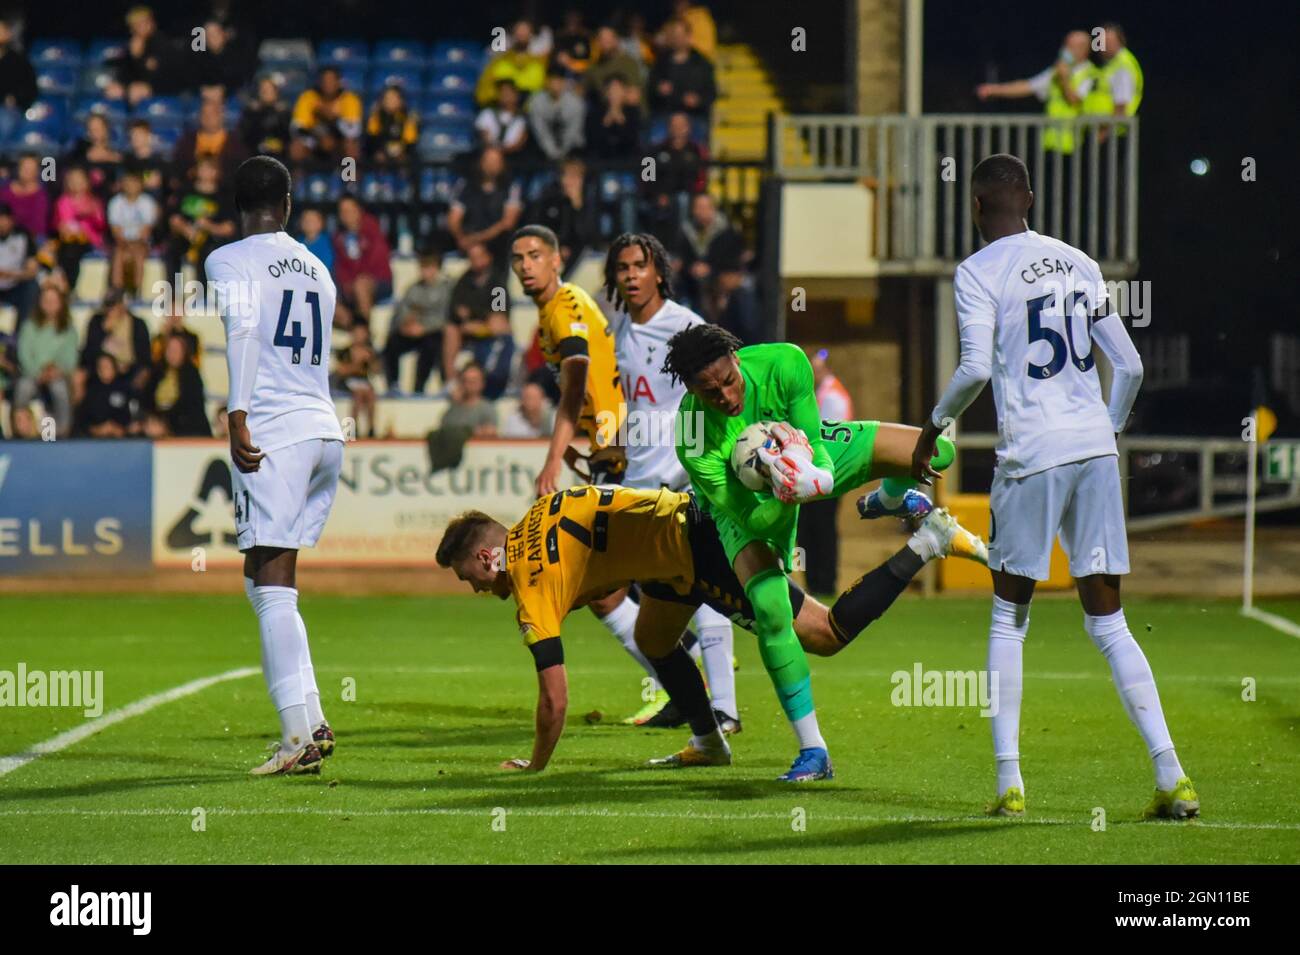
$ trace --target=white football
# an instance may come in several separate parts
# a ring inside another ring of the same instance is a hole
[[[755,491],[770,489],[770,479],[767,465],[762,462],[757,453],[761,448],[768,447],[776,450],[777,443],[770,430],[770,422],[756,422],[746,427],[737,438],[732,450],[730,458],[731,467],[744,486]]]

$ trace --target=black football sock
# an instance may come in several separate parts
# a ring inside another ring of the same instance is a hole
[[[829,619],[833,634],[844,644],[849,643],[887,610],[925,564],[925,560],[909,546],[905,546],[884,563],[862,577],[839,596],[829,611]]]
[[[667,657],[650,660],[660,682],[672,701],[687,719],[694,735],[702,737],[717,731],[717,725],[701,673],[688,653],[680,642]]]

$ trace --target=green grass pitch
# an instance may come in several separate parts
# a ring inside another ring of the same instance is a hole
[[[327,712],[340,744],[320,778],[249,778],[278,727],[259,674],[230,680],[164,704],[0,776],[0,842],[7,862],[64,863],[398,862],[602,863],[989,862],[1075,863],[1300,862],[1300,641],[1242,617],[1225,602],[1131,601],[1127,617],[1153,665],[1174,738],[1202,799],[1204,819],[1192,824],[1137,822],[1153,786],[1148,761],[1072,600],[1038,599],[1027,644],[1021,754],[1031,814],[1023,821],[985,819],[981,811],[994,789],[989,728],[975,709],[893,707],[890,673],[913,668],[975,670],[984,664],[988,599],[905,599],[838,658],[813,660],[815,700],[837,770],[835,781],[794,788],[774,782],[795,752],[750,635],[737,629],[738,685],[744,723],[731,768],[657,772],[640,764],[679,748],[686,731],[643,731],[616,724],[638,705],[639,672],[585,610],[572,615],[565,640],[572,689],[568,725],[552,767],[539,776],[498,771],[501,759],[529,755],[536,679],[507,605],[488,598],[347,598],[308,595],[301,602]],[[4,597],[0,670],[103,669],[107,712],[195,679],[259,663],[255,622],[243,596]],[[0,708],[0,759],[83,723],[80,709]],[[1267,609],[1300,621],[1300,602],[1272,602]],[[339,699],[346,678],[355,679],[356,701]],[[1105,831],[1094,831],[1094,808],[1105,809]],[[1255,680],[1255,701],[1242,699],[1246,677]],[[595,709],[606,715],[596,726],[583,721]]]

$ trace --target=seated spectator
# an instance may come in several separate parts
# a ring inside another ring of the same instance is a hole
[[[390,262],[390,248],[375,216],[365,211],[357,198],[345,194],[338,202],[338,215],[340,228],[334,237],[334,277],[338,287],[337,316],[339,304],[343,306],[343,327],[349,327],[355,322],[369,323],[370,313],[376,301],[389,298],[392,293],[392,276]]]
[[[136,394],[142,393],[147,384],[153,357],[148,327],[144,321],[130,312],[120,289],[109,289],[105,296],[103,310],[92,317],[87,327],[85,344],[81,354],[80,369],[76,382],[76,393],[80,395],[99,355],[107,354],[116,361],[119,373],[127,378]]]
[[[482,368],[472,361],[462,369],[452,395],[452,402],[444,414],[440,426],[445,431],[461,431],[466,437],[487,438],[497,437],[497,416],[495,406],[484,394],[484,373]]]
[[[7,19],[0,19],[0,142],[8,143],[24,116],[24,112],[38,98],[37,78],[33,67],[25,52],[14,43],[14,30]]]
[[[518,153],[528,145],[528,124],[519,107],[520,98],[518,89],[511,80],[503,79],[498,82],[497,96],[492,105],[483,108],[478,115],[474,125],[479,134],[481,144],[485,147],[497,147],[509,154]]]
[[[176,54],[172,44],[157,32],[157,25],[152,10],[144,5],[130,8],[126,15],[129,36],[127,45],[120,56],[108,63],[114,70],[114,80],[105,89],[106,96],[115,99],[125,98],[133,106],[146,98],[171,92],[172,76]]]
[[[694,117],[707,117],[716,95],[713,65],[691,45],[691,30],[685,20],[674,19],[665,27],[666,49],[651,69],[647,85],[649,106],[652,113],[685,112]]]
[[[685,113],[675,113],[669,119],[666,139],[652,147],[651,154],[655,159],[655,177],[643,186],[649,205],[644,214],[646,228],[655,234],[668,249],[675,250],[682,244],[679,234],[682,215],[687,208],[689,196],[702,192],[706,186],[707,150],[691,139],[691,125]]]
[[[111,286],[129,290],[132,295],[138,294],[143,268],[151,249],[153,232],[159,218],[159,207],[154,198],[144,191],[140,175],[126,170],[121,178],[121,191],[109,201],[107,219],[114,241],[110,279]]]
[[[534,142],[549,159],[557,161],[583,148],[586,105],[582,98],[571,89],[571,83],[562,70],[552,70],[548,74],[545,88],[532,96],[528,105],[529,122]]]
[[[408,105],[402,87],[391,83],[383,91],[379,100],[372,109],[366,127],[367,154],[379,162],[403,162],[410,158],[413,149],[419,138],[419,127],[418,118]]]
[[[575,157],[562,162],[559,179],[547,188],[531,207],[526,218],[529,223],[545,225],[555,233],[560,242],[560,251],[566,273],[585,248],[594,246],[600,241],[600,222],[594,183],[588,182],[585,162]]]
[[[689,0],[673,0],[673,17],[680,19],[687,24],[693,48],[711,62],[716,59],[717,29],[713,16],[706,6],[694,3]]]
[[[332,240],[325,232],[325,217],[319,210],[308,208],[301,213],[300,222],[301,234],[299,239],[322,263],[332,274],[334,265],[334,248]]]
[[[528,381],[521,389],[518,406],[507,418],[500,432],[500,437],[518,439],[531,439],[548,437],[553,433],[555,413],[540,385]]]
[[[254,64],[244,45],[238,42],[234,31],[218,18],[210,16],[203,25],[206,49],[187,63],[186,86],[191,89],[198,88],[205,97],[221,101],[244,86],[252,73]]]
[[[256,99],[244,111],[240,119],[239,130],[243,143],[255,154],[268,155],[283,160],[288,152],[290,133],[290,110],[281,97],[280,89],[272,76],[263,76],[258,82]]]
[[[625,52],[644,65],[652,65],[656,58],[652,39],[647,28],[644,14],[635,10],[621,15],[620,44]]]
[[[485,243],[496,260],[504,261],[510,234],[516,226],[522,211],[521,189],[508,176],[502,151],[494,146],[482,149],[474,175],[459,184],[451,201],[447,219],[447,228],[460,250],[467,253],[471,245]]]
[[[202,276],[203,264],[210,252],[236,236],[236,210],[228,191],[221,187],[219,164],[213,157],[200,158],[195,168],[193,183],[179,190],[172,198],[168,220],[169,237],[164,250],[168,277],[180,274],[184,265],[190,265]]]
[[[476,243],[468,249],[469,268],[457,282],[452,292],[444,353],[454,358],[462,349],[470,352],[485,377],[484,391],[491,400],[500,397],[508,385],[515,346],[509,322],[509,301],[505,291],[506,279],[504,273],[495,269],[493,255],[483,243]]]
[[[416,394],[424,393],[429,378],[435,367],[439,369],[444,387],[451,383],[454,352],[444,353],[444,330],[447,324],[454,281],[441,272],[441,256],[434,252],[425,252],[419,259],[420,278],[406,292],[397,307],[384,351],[385,378],[390,392],[397,389],[400,357],[413,350],[418,353],[414,390]]]
[[[56,200],[53,221],[58,238],[57,262],[64,274],[70,290],[75,290],[80,271],[81,259],[92,249],[104,249],[106,222],[103,203],[91,190],[88,175],[81,167],[73,167],[64,173],[65,192]]]
[[[741,271],[746,258],[743,238],[731,225],[725,213],[718,210],[712,196],[707,193],[700,193],[692,197],[688,219],[681,226],[681,243],[677,251],[682,263],[684,289],[691,302],[702,302],[706,284],[716,273],[727,271]]]
[[[591,45],[591,36],[585,25],[582,11],[571,7],[564,12],[562,27],[555,36],[550,56],[550,69],[558,68],[565,76],[573,77],[581,76],[587,69],[592,58]]]
[[[617,32],[611,25],[604,25],[597,30],[595,40],[595,57],[591,65],[584,74],[584,83],[589,97],[594,100],[602,94],[609,79],[616,76],[621,80],[625,87],[635,91],[639,99],[639,91],[644,79],[644,73],[641,58],[630,55],[622,46]]]
[[[7,203],[0,201],[0,302],[11,306],[16,310],[15,333],[23,320],[32,310],[36,302],[38,288],[36,280],[37,268],[37,245],[29,233],[16,223],[13,213]]]
[[[170,162],[157,147],[149,122],[144,119],[132,119],[128,125],[128,147],[123,159],[122,171],[130,171],[140,176],[144,188],[159,204],[163,201]]]
[[[741,269],[727,266],[714,274],[704,285],[703,300],[699,307],[699,312],[712,323],[719,325],[747,344],[759,344],[768,340],[762,331],[757,298],[751,279]]]
[[[299,97],[293,110],[291,128],[290,158],[298,163],[312,159],[335,162],[346,156],[359,155],[363,118],[363,104],[354,92],[344,89],[338,69],[328,66],[320,71],[316,87],[305,90]]]
[[[85,394],[77,409],[77,433],[91,437],[104,438],[120,438],[138,430],[131,410],[132,392],[128,376],[119,374],[116,362],[111,356],[101,353],[95,358],[93,372],[86,385]]]
[[[330,376],[330,388],[335,393],[348,395],[353,403],[352,415],[356,428],[355,437],[375,437],[375,418],[376,394],[370,378],[378,372],[378,361],[370,338],[368,325],[358,324],[351,329],[351,339],[348,345],[334,353],[335,367]]]
[[[642,123],[640,108],[630,102],[629,93],[631,89],[619,74],[612,74],[605,80],[600,101],[587,113],[585,135],[587,155],[591,158],[605,160],[626,159],[639,155]]]
[[[110,126],[102,114],[92,112],[85,120],[85,136],[77,142],[69,154],[68,161],[86,169],[92,190],[102,199],[106,200],[111,194],[118,168],[122,159],[122,154],[111,146]]]
[[[0,200],[9,206],[16,225],[27,232],[38,245],[45,241],[50,232],[51,206],[49,194],[40,178],[40,160],[34,154],[24,154],[18,160],[15,177],[0,187]]]
[[[200,104],[197,128],[187,130],[178,141],[174,153],[175,166],[178,170],[189,171],[199,159],[208,158],[215,160],[219,166],[222,182],[231,182],[236,169],[248,156],[248,151],[236,132],[226,128],[223,102],[213,100],[205,100]]]
[[[533,24],[526,19],[521,19],[513,25],[511,33],[511,46],[509,50],[497,54],[488,61],[476,84],[475,99],[480,106],[491,106],[496,100],[501,80],[510,80],[518,91],[527,94],[541,89],[545,82],[546,58],[531,51],[530,46],[534,38]]]
[[[162,423],[164,429],[161,435],[152,427],[150,437],[166,436],[183,437],[211,437],[211,428],[207,419],[203,382],[199,370],[191,359],[183,337],[176,335],[168,338],[164,347],[163,360],[152,367],[143,395],[142,406],[146,415],[151,416]]]
[[[21,425],[17,415],[19,409],[27,411],[30,404],[39,396],[55,423],[55,437],[67,437],[72,423],[72,402],[71,379],[77,365],[77,333],[71,324],[67,296],[55,285],[46,285],[39,295],[37,307],[30,318],[23,324],[17,335],[17,349],[19,372],[14,388],[13,406],[15,411],[14,432],[21,437],[36,437],[29,412]]]
[[[172,307],[168,308],[161,327],[152,340],[150,349],[151,363],[156,365],[163,361],[165,347],[170,338],[178,337],[184,340],[190,360],[196,367],[200,367],[200,352],[201,344],[198,335],[184,324],[184,315],[183,308],[178,309],[173,300]]]

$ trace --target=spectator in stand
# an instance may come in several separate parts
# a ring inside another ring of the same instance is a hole
[[[124,171],[121,180],[121,191],[108,202],[107,219],[114,241],[111,265],[110,283],[115,287],[129,290],[133,295],[138,294],[144,265],[150,251],[154,229],[158,222],[160,210],[156,201],[144,190],[140,175],[130,171]]]
[[[164,345],[163,360],[152,367],[142,404],[146,414],[146,427],[152,437],[168,436],[183,437],[211,437],[211,426],[207,419],[203,381],[198,368],[191,359],[184,338],[180,336],[170,336]],[[156,429],[159,423],[162,427],[161,433]]]
[[[26,53],[14,46],[12,25],[6,20],[0,18],[0,142],[9,142],[22,119],[25,111],[38,97],[38,89],[35,71]]]
[[[252,71],[253,63],[245,51],[244,45],[234,42],[234,34],[226,24],[214,17],[209,17],[203,25],[206,50],[200,52],[193,62],[187,60],[187,88],[198,88],[206,99],[210,98],[219,101],[236,92],[247,83]]]
[[[299,239],[311,252],[317,256],[329,271],[333,273],[335,257],[332,239],[325,231],[325,217],[318,209],[307,208],[302,211],[300,218],[301,235]]]
[[[74,381],[74,393],[79,397],[83,393],[87,378],[94,370],[94,363],[101,353],[107,354],[116,361],[119,374],[129,379],[134,394],[142,394],[148,382],[153,356],[148,327],[145,322],[130,311],[120,289],[109,289],[105,296],[103,310],[92,317],[87,327],[85,344],[81,354],[80,368]]]
[[[447,220],[448,231],[461,251],[467,253],[472,245],[485,243],[496,261],[504,261],[510,233],[514,230],[522,211],[521,189],[508,176],[503,152],[495,146],[482,149],[474,175],[459,184],[450,204]]]
[[[689,0],[673,0],[673,16],[685,22],[688,26],[693,48],[712,63],[716,58],[717,36],[716,24],[710,10],[705,6],[693,3]]]
[[[132,396],[129,378],[118,373],[117,365],[111,356],[101,353],[94,359],[93,372],[87,383],[84,397],[77,407],[77,432],[82,435],[98,438],[119,438],[139,430],[133,419],[131,405]]]
[[[238,133],[226,128],[223,102],[214,100],[205,100],[200,104],[197,127],[186,131],[177,142],[174,154],[175,169],[183,173],[192,169],[199,159],[209,158],[218,162],[221,182],[232,182],[235,169],[248,157],[248,152]],[[181,188],[178,182],[174,188]]]
[[[338,287],[338,304],[343,306],[343,327],[349,327],[356,322],[369,323],[370,313],[375,303],[392,296],[392,276],[390,264],[390,248],[375,216],[365,211],[357,197],[345,195],[338,202],[339,231],[334,235],[334,277]]]
[[[385,378],[390,392],[397,390],[400,357],[413,350],[418,354],[414,389],[418,395],[424,392],[434,367],[440,369],[443,386],[450,385],[455,351],[444,354],[444,330],[447,324],[454,281],[441,271],[441,254],[429,251],[419,257],[419,279],[405,293],[395,312],[395,324],[391,327],[384,351]]]
[[[651,69],[647,85],[650,111],[654,113],[685,112],[693,117],[707,117],[716,95],[713,64],[692,46],[690,28],[686,21],[673,18],[665,28],[666,48]]]
[[[595,246],[600,240],[600,223],[594,183],[588,182],[586,164],[581,159],[573,157],[562,161],[558,180],[550,185],[531,207],[526,218],[529,223],[545,225],[555,233],[560,242],[560,251],[566,274],[585,248]]]
[[[529,144],[527,120],[520,109],[520,98],[518,89],[512,80],[504,79],[497,83],[497,97],[492,105],[484,108],[479,112],[474,125],[479,134],[481,144],[485,147],[496,147],[508,154],[518,153]]]
[[[611,25],[603,25],[596,31],[594,57],[592,64],[583,75],[588,96],[594,100],[600,96],[609,77],[618,76],[626,86],[639,91],[645,77],[641,60],[631,55],[622,47],[617,31]]]
[[[636,88],[627,85],[620,74],[615,73],[608,76],[603,85],[603,96],[600,102],[587,112],[585,139],[588,156],[594,159],[625,159],[636,156],[639,150],[642,124],[640,107],[630,102],[629,93]]]
[[[553,68],[548,74],[545,88],[532,96],[528,105],[529,120],[534,141],[549,160],[557,161],[581,150],[584,145],[585,102],[571,87],[571,82],[562,70]]]
[[[681,221],[689,206],[689,197],[704,190],[706,183],[707,150],[691,139],[691,123],[684,113],[675,113],[669,119],[666,140],[652,147],[651,152],[655,159],[655,178],[644,183],[643,189],[649,203],[643,212],[644,226],[658,238],[667,249],[677,251],[681,245]]]
[[[523,439],[547,438],[553,433],[554,423],[554,410],[550,405],[541,386],[532,382],[526,382],[520,392],[518,407],[508,415],[500,433],[502,438]]]
[[[509,320],[509,298],[505,293],[506,277],[494,265],[494,259],[489,249],[481,243],[476,243],[467,250],[469,268],[457,282],[452,292],[449,323],[445,331],[444,353],[453,359],[462,349],[469,351],[485,376],[485,393],[493,400],[503,394],[509,382],[514,346]]]
[[[30,415],[26,415],[26,424],[20,426],[17,414],[19,409],[25,410],[39,396],[54,420],[56,437],[67,437],[72,421],[71,379],[77,365],[77,333],[71,324],[67,297],[56,285],[48,284],[41,290],[37,307],[30,319],[24,322],[17,336],[19,375],[14,387],[15,433],[22,437],[36,437]]]
[[[550,69],[560,69],[567,77],[580,77],[588,68],[591,58],[591,36],[585,25],[582,12],[575,8],[570,8],[564,12],[563,25],[555,37],[550,57]]]
[[[178,310],[173,302],[164,318],[158,333],[152,340],[150,349],[151,363],[156,365],[163,361],[166,344],[173,337],[180,337],[185,344],[190,359],[196,367],[200,367],[200,341],[196,333],[185,325],[183,307]]]
[[[127,11],[126,18],[129,34],[127,45],[121,56],[108,64],[114,68],[115,78],[105,89],[106,96],[115,99],[125,98],[132,106],[149,97],[170,92],[170,78],[175,54],[170,43],[158,33],[153,11],[147,6],[136,6]]]
[[[291,127],[292,136],[289,155],[296,163],[313,159],[335,162],[346,156],[359,156],[363,117],[363,104],[354,92],[344,89],[338,69],[328,66],[320,71],[316,87],[307,89],[299,96],[293,111]]]
[[[36,277],[38,267],[36,258],[37,246],[30,233],[17,224],[9,205],[0,200],[0,303],[14,307],[16,314],[14,331],[34,308],[38,292]]]
[[[331,390],[335,393],[348,395],[353,403],[352,416],[356,425],[356,437],[375,437],[375,422],[376,394],[370,379],[378,372],[378,361],[373,348],[368,326],[358,323],[351,330],[351,338],[348,345],[334,353],[335,368],[330,377]]]
[[[681,225],[681,242],[678,251],[681,260],[684,280],[682,284],[691,302],[703,301],[708,281],[717,273],[742,271],[746,256],[743,238],[730,224],[727,216],[717,208],[713,197],[707,193],[699,193],[691,198],[689,217]]]
[[[38,245],[45,241],[50,232],[51,207],[49,195],[40,178],[40,161],[34,154],[24,154],[19,158],[15,177],[0,187],[0,200],[10,207],[16,225],[26,231]]]
[[[451,404],[444,414],[440,426],[444,432],[455,431],[463,433],[466,438],[491,438],[497,436],[497,413],[492,401],[485,396],[485,380],[484,369],[472,361],[461,370]]]
[[[712,278],[703,285],[703,302],[699,309],[701,315],[730,332],[746,344],[760,344],[769,340],[762,330],[757,298],[752,281],[744,271],[738,268],[729,267],[716,272]]]
[[[173,195],[168,223],[169,237],[164,253],[168,277],[181,273],[183,265],[191,265],[201,277],[203,264],[210,252],[235,237],[237,231],[235,206],[227,191],[221,188],[219,163],[212,156],[199,159],[195,167],[193,185],[184,186]]]
[[[111,195],[118,169],[122,160],[122,154],[111,146],[111,127],[101,113],[91,113],[85,120],[85,135],[74,147],[67,157],[67,161],[85,168],[89,177],[91,188],[100,199],[105,200]]]
[[[476,85],[475,99],[480,106],[489,106],[494,103],[499,92],[499,83],[503,80],[510,80],[518,91],[527,94],[541,89],[545,82],[546,58],[529,50],[535,34],[530,20],[521,19],[513,25],[511,32],[511,48],[492,57],[485,66]]]
[[[146,191],[159,203],[163,203],[170,163],[158,148],[149,123],[144,119],[132,119],[128,125],[128,148],[123,158],[122,169],[139,175]]]
[[[64,274],[70,290],[75,290],[80,271],[81,259],[92,249],[104,249],[106,222],[103,203],[91,190],[87,170],[74,166],[64,173],[65,191],[56,202],[53,223],[58,236],[57,262]]]
[[[626,53],[645,66],[653,64],[656,58],[653,43],[646,25],[644,14],[638,11],[626,14],[620,34],[620,43]]]
[[[280,88],[272,76],[262,76],[258,82],[256,99],[243,112],[239,127],[240,139],[255,154],[268,155],[283,160],[289,148],[291,112],[281,96]]]
[[[366,127],[367,153],[378,162],[402,163],[409,159],[419,138],[419,128],[418,117],[408,106],[402,86],[390,83],[383,91],[378,101],[372,109]]]

